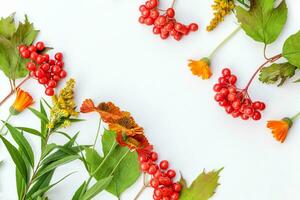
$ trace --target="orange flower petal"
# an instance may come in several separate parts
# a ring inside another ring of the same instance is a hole
[[[267,128],[271,129],[272,131],[273,137],[278,141],[282,143],[284,142],[287,136],[290,126],[288,122],[284,120],[272,120],[267,122]]]
[[[18,114],[30,106],[34,103],[33,99],[29,93],[22,90],[23,89],[18,89],[17,92],[15,101],[11,107],[10,106],[10,110],[11,114],[15,115]]]
[[[208,58],[203,58],[197,61],[193,60],[189,60],[189,64],[188,65],[193,74],[202,78],[203,80],[208,79],[212,76],[212,73],[209,64],[210,62]]]
[[[90,99],[86,99],[82,104],[81,108],[80,109],[81,112],[83,113],[87,113],[92,112],[96,110],[95,106],[92,100]]]

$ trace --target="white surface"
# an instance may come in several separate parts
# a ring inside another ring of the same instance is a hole
[[[179,43],[172,40],[164,41],[153,35],[150,28],[139,24],[137,20],[139,14],[138,7],[143,1],[119,0],[82,0],[68,1],[0,0],[0,16],[6,16],[16,11],[19,19],[26,13],[41,31],[39,38],[57,50],[65,53],[68,73],[77,80],[77,101],[79,105],[85,98],[92,97],[96,102],[105,101],[113,101],[122,108],[131,112],[139,124],[145,128],[148,137],[159,153],[161,158],[170,160],[172,167],[181,171],[191,182],[204,168],[210,170],[225,167],[221,175],[220,186],[212,200],[276,200],[299,199],[300,161],[299,153],[300,147],[300,125],[296,123],[285,144],[282,145],[274,141],[269,131],[265,127],[266,120],[295,114],[299,109],[299,84],[289,84],[281,87],[262,85],[256,80],[251,87],[251,95],[255,98],[266,102],[268,108],[263,114],[263,119],[259,122],[235,120],[225,114],[214,101],[212,87],[217,80],[221,68],[229,65],[238,76],[240,85],[245,84],[250,76],[263,61],[261,44],[254,42],[241,31],[228,45],[218,52],[213,61],[214,76],[208,81],[203,81],[191,75],[187,67],[187,59],[205,56],[236,26],[235,18],[231,15],[215,32],[207,33],[205,27],[211,17],[210,5],[212,1],[178,0],[176,7],[178,19],[186,23],[193,21],[200,23],[200,31],[192,34]],[[80,162],[75,162],[59,169],[55,175],[55,179],[71,171],[79,171],[49,192],[50,199],[69,200],[71,195],[87,177]],[[5,163],[0,170],[0,200],[16,200],[14,169],[8,154],[0,143],[0,158],[5,158]],[[283,33],[275,44],[270,46],[268,52],[271,56],[279,53],[282,45],[287,36],[299,30],[299,1],[287,1],[289,8],[289,18]],[[88,121],[72,127],[70,134],[80,130],[79,143],[92,143],[97,123],[97,115],[83,115]],[[37,121],[27,112],[11,120],[12,124],[38,127]],[[38,100],[43,94],[42,87],[32,81],[24,86]],[[132,199],[140,187],[141,181],[121,196],[125,200]],[[1,98],[8,91],[8,83],[1,72],[0,85]],[[0,110],[2,120],[6,117],[9,101]],[[101,194],[96,199],[114,199],[110,194]],[[151,191],[147,191],[140,199],[147,200],[151,199]],[[34,143],[38,152],[38,140],[30,136],[30,141]],[[64,139],[58,136],[51,139],[62,144]]]

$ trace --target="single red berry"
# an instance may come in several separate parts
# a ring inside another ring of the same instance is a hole
[[[147,156],[143,155],[142,155],[138,157],[139,161],[142,162],[147,162],[148,160]]]
[[[154,21],[155,20],[150,17],[147,17],[144,22],[147,26],[148,24],[148,26],[153,25]]]
[[[60,78],[65,78],[67,76],[67,72],[65,70],[61,70],[59,74]]]
[[[155,21],[155,25],[160,26],[162,26],[166,24],[167,22],[167,20],[165,16],[159,16]]]
[[[188,35],[190,31],[187,27],[183,26],[183,28],[181,32],[184,34],[182,35]]]
[[[45,46],[43,42],[37,42],[36,44],[36,48],[39,52],[40,51],[44,50]]]
[[[50,87],[47,87],[45,91],[45,94],[49,96],[53,96],[54,94],[54,89]]]
[[[223,101],[219,101],[219,104],[221,107],[228,106],[228,101],[226,100],[221,100]]]
[[[223,96],[227,96],[229,93],[228,89],[226,88],[222,88],[219,93],[223,95]]]
[[[141,16],[140,16],[138,21],[140,22],[138,23],[144,24],[145,22],[145,17]]]
[[[150,16],[151,18],[156,19],[159,15],[159,11],[157,10],[151,10],[150,12]]]
[[[40,78],[46,77],[45,76],[45,72],[41,69],[39,69],[35,71],[35,77]]]
[[[176,176],[176,172],[173,170],[171,169],[167,171],[167,176],[170,178],[174,178]]]
[[[48,62],[50,57],[49,58],[49,54],[45,54],[43,55],[45,62]]]
[[[242,114],[241,117],[243,120],[248,120],[249,118],[249,116],[245,114]]]
[[[58,75],[61,71],[61,68],[56,65],[54,65],[51,69],[52,72]]]
[[[169,37],[169,33],[163,34],[162,32],[160,35],[161,39],[165,40],[166,39]]]
[[[228,101],[231,101],[232,102],[236,100],[237,98],[237,97],[236,93],[229,93],[227,97]]]
[[[182,39],[183,35],[180,33],[178,33],[174,35],[174,39],[178,41],[180,41]]]
[[[153,176],[153,177],[158,178],[164,174],[159,170],[157,170],[157,171]]]
[[[166,160],[164,160],[160,162],[160,168],[164,170],[168,169],[169,165],[169,162]]]
[[[30,57],[31,52],[29,50],[25,50],[21,52],[21,56],[24,58],[26,58],[26,59]]]
[[[61,68],[64,67],[64,62],[62,61],[57,61],[56,64],[58,66]]]
[[[232,85],[234,85],[236,83],[237,79],[238,78],[234,75],[231,75],[228,80],[228,82]]]
[[[38,53],[34,52],[33,51],[30,55],[30,59],[33,61],[37,61],[36,60],[38,56]]]
[[[168,8],[166,12],[167,16],[170,18],[174,18],[175,14],[175,12],[173,8]]]
[[[182,32],[183,29],[183,25],[180,23],[175,23],[174,27],[176,31]]]
[[[148,172],[148,173],[152,175],[156,173],[158,169],[158,166],[155,164],[154,164],[150,166]]]
[[[231,106],[229,105],[225,107],[225,111],[229,114],[231,114],[234,110],[235,109]]]
[[[48,87],[55,88],[57,85],[56,81],[52,80],[51,79],[48,83]]]
[[[170,178],[168,177],[162,177],[162,176],[158,178],[160,184],[165,185],[163,186],[168,186],[172,184],[172,182]]]
[[[227,82],[226,78],[222,77],[221,76],[218,80],[220,84],[225,84],[223,85],[227,84]]]
[[[230,76],[231,74],[231,73],[230,69],[226,68],[225,67],[222,71],[222,75],[225,76]]]
[[[28,62],[26,66],[29,71],[35,71],[36,69],[36,65],[32,62]]]
[[[157,7],[158,3],[158,0],[150,0],[149,3],[151,7],[152,8],[153,8]]]
[[[214,98],[217,102],[223,101],[224,100],[224,96],[218,93],[217,93]]]
[[[169,200],[178,200],[179,198],[179,193],[175,193],[177,192],[173,193],[171,196],[171,199]]]
[[[159,184],[160,184],[158,179],[154,178],[153,177],[150,181],[150,186],[154,188],[158,188]]]
[[[155,189],[154,191],[154,195],[159,198],[163,196],[161,189],[157,188],[159,189]]]
[[[182,187],[180,183],[174,183],[173,186],[173,190],[176,192],[180,192]]]
[[[32,45],[28,47],[28,50],[31,52],[36,52],[37,48],[33,45]]]
[[[153,9],[155,6],[149,1],[148,0],[145,4],[146,8],[149,9]]]
[[[45,63],[43,64],[39,67],[45,71],[49,71],[50,67],[51,66],[47,63]]]
[[[261,119],[261,113],[257,111],[255,111],[252,117],[253,120],[257,120],[256,121]]]
[[[62,61],[63,57],[63,54],[60,52],[59,52],[55,54],[55,59],[58,61]]]
[[[139,8],[139,9],[141,12],[148,9],[146,7],[145,5],[141,5]]]
[[[244,110],[244,114],[249,115],[247,116],[252,116],[254,113],[254,109],[251,107],[249,107]]]
[[[220,92],[221,88],[222,90],[222,85],[220,84],[215,84],[213,88],[214,91],[216,92]]]
[[[156,34],[160,34],[161,32],[161,28],[160,28],[156,26],[154,26],[153,29],[153,33]]]
[[[151,155],[151,160],[155,162],[155,160],[156,162],[158,158],[158,154],[156,152],[152,152]]]
[[[53,75],[53,81],[54,79],[57,83],[60,79],[60,76],[56,75]]]
[[[239,110],[234,111],[232,114],[231,114],[233,118],[238,118],[241,114]]]
[[[235,100],[232,104],[232,106],[235,110],[239,110],[241,106],[241,104],[239,100]]]
[[[189,28],[190,31],[196,32],[198,29],[199,28],[197,24],[195,23],[191,23],[188,28]]]
[[[36,59],[36,61],[38,64],[42,64],[45,60],[44,56],[40,55],[38,55]]]
[[[141,14],[142,16],[146,18],[149,17],[150,13],[150,11],[146,9],[147,10],[142,11]]]
[[[143,162],[142,164],[141,162],[141,170],[145,172],[148,171],[149,167],[150,167],[148,163],[147,162]]]
[[[47,84],[48,80],[46,77],[41,77],[43,78],[39,78],[38,81],[40,84]]]
[[[266,107],[265,103],[261,102],[260,101],[260,106],[259,110],[261,110],[261,111],[265,109]]]
[[[27,48],[25,45],[21,45],[17,48],[19,48],[19,51],[20,53],[28,49]]]

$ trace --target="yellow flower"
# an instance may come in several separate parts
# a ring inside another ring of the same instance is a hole
[[[211,31],[215,29],[220,22],[224,21],[224,17],[230,13],[235,7],[234,1],[232,0],[215,0],[213,6],[212,4],[212,8],[214,11],[214,16],[212,20],[211,21],[209,26],[207,26],[207,31]]]
[[[202,77],[203,80],[208,79],[211,77],[212,73],[209,64],[210,66],[210,60],[207,58],[202,58],[202,59],[195,61],[197,60],[189,60],[190,63],[188,65],[190,68],[193,74],[197,76]]]
[[[284,142],[287,136],[289,130],[292,126],[293,125],[293,121],[289,118],[285,118],[281,120],[272,120],[267,122],[267,128],[271,129],[272,131],[273,137],[278,141],[282,143]]]
[[[11,115],[16,115],[20,113],[27,108],[33,104],[33,99],[29,93],[24,91],[20,89],[18,89],[15,101],[11,107],[10,106],[10,111]]]
[[[76,106],[74,99],[73,91],[75,84],[75,80],[73,79],[69,79],[71,80],[67,81],[66,85],[60,92],[58,96],[54,95],[52,98],[53,106],[51,109],[50,114],[50,121],[48,125],[48,128],[53,128],[57,126],[62,127],[66,127],[70,126],[70,123],[69,118],[72,117],[77,117],[79,113],[75,110]]]

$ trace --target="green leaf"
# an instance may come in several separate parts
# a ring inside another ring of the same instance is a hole
[[[274,8],[274,0],[251,0],[251,5],[249,11],[239,6],[236,7],[236,11],[238,20],[241,24],[241,26],[246,33],[248,35],[256,41],[265,43],[266,44],[270,44],[274,42],[278,37],[282,31],[287,19],[287,6],[285,0],[283,0],[277,8]]]
[[[283,56],[292,64],[299,68],[300,68],[300,31],[295,34],[290,36],[285,42],[283,48]]]
[[[39,30],[35,30],[33,23],[29,22],[27,15],[25,15],[25,21],[24,23],[20,22],[18,27],[15,33],[13,34],[12,38],[12,42],[17,46],[21,44],[27,45],[31,45],[33,43],[39,32]]]
[[[114,177],[110,176],[108,177],[107,177],[97,181],[91,188],[87,190],[87,191],[83,196],[81,200],[89,200],[91,199],[101,192],[109,185],[112,180],[112,178]]]
[[[34,193],[40,189],[49,186],[55,170],[53,170],[49,172],[40,177],[31,188],[27,194],[28,198],[29,197]]]
[[[270,66],[262,68],[260,72],[259,79],[261,82],[269,84],[273,84],[277,82],[278,81],[280,81],[278,85],[279,86],[283,85],[284,82],[288,79],[294,76],[297,68],[293,65],[289,63],[281,63],[279,64],[275,63]]]
[[[94,176],[98,181],[110,175],[113,170],[121,158],[125,155],[125,157],[116,169],[113,175],[113,179],[110,184],[106,189],[109,192],[118,197],[128,188],[136,182],[141,173],[138,161],[138,156],[136,152],[132,152],[128,153],[128,148],[117,145],[112,151],[109,156],[108,154],[114,145],[116,141],[116,136],[115,132],[106,130],[103,135],[102,140],[102,145],[103,149],[104,157],[108,156],[105,161],[103,159],[96,151],[91,148],[86,150],[86,160],[90,169],[92,173],[97,171]],[[99,167],[102,162],[105,162],[100,169]]]
[[[82,196],[86,193],[87,185],[85,180],[81,185],[76,191],[72,198],[72,200],[81,200]]]
[[[63,157],[63,158],[52,163],[39,169],[39,171],[38,171],[36,176],[35,179],[36,180],[40,177],[48,172],[53,170],[57,168],[58,167],[73,161],[81,157],[77,155],[71,155],[69,156]]]
[[[44,158],[50,153],[58,147],[59,146],[53,143],[45,145],[45,147],[43,149],[41,157]]]
[[[26,127],[15,127],[18,129],[31,134],[36,136],[43,137],[39,131],[38,130]]]
[[[49,121],[46,115],[45,115],[41,112],[40,112],[37,110],[33,108],[31,108],[29,107],[28,109],[41,120],[45,123],[48,123]]]
[[[16,182],[18,197],[18,199],[21,199],[23,195],[26,188],[26,183],[18,169],[16,169]]]
[[[15,31],[16,31],[16,27],[14,19],[14,14],[11,14],[13,15],[6,17],[8,18],[1,18],[0,21],[0,35],[4,36],[5,38],[10,39]]]
[[[36,198],[40,195],[42,195],[48,191],[56,185],[61,182],[68,177],[73,174],[75,173],[73,172],[71,173],[70,173],[62,178],[58,181],[53,184],[50,185],[42,188],[38,190],[30,196],[30,197],[34,199],[35,198]]]
[[[181,178],[180,182],[182,186],[182,188],[180,196],[180,200],[207,200],[214,195],[216,189],[219,184],[218,182],[219,178],[219,174],[222,170],[223,168],[217,171],[212,171],[208,173],[204,172],[203,172],[194,180],[192,184],[188,187],[185,179],[181,176]]]
[[[15,147],[1,135],[0,134],[0,138],[3,142],[10,155],[16,166],[17,170],[19,170],[20,173],[24,180],[27,181],[27,168],[24,160],[23,160],[22,156],[16,147]]]
[[[9,124],[8,123],[4,123],[11,134],[16,143],[18,144],[20,149],[25,156],[28,161],[33,169],[34,166],[34,154],[32,149],[29,143],[26,138],[25,138],[21,132],[20,132],[15,128]]]

